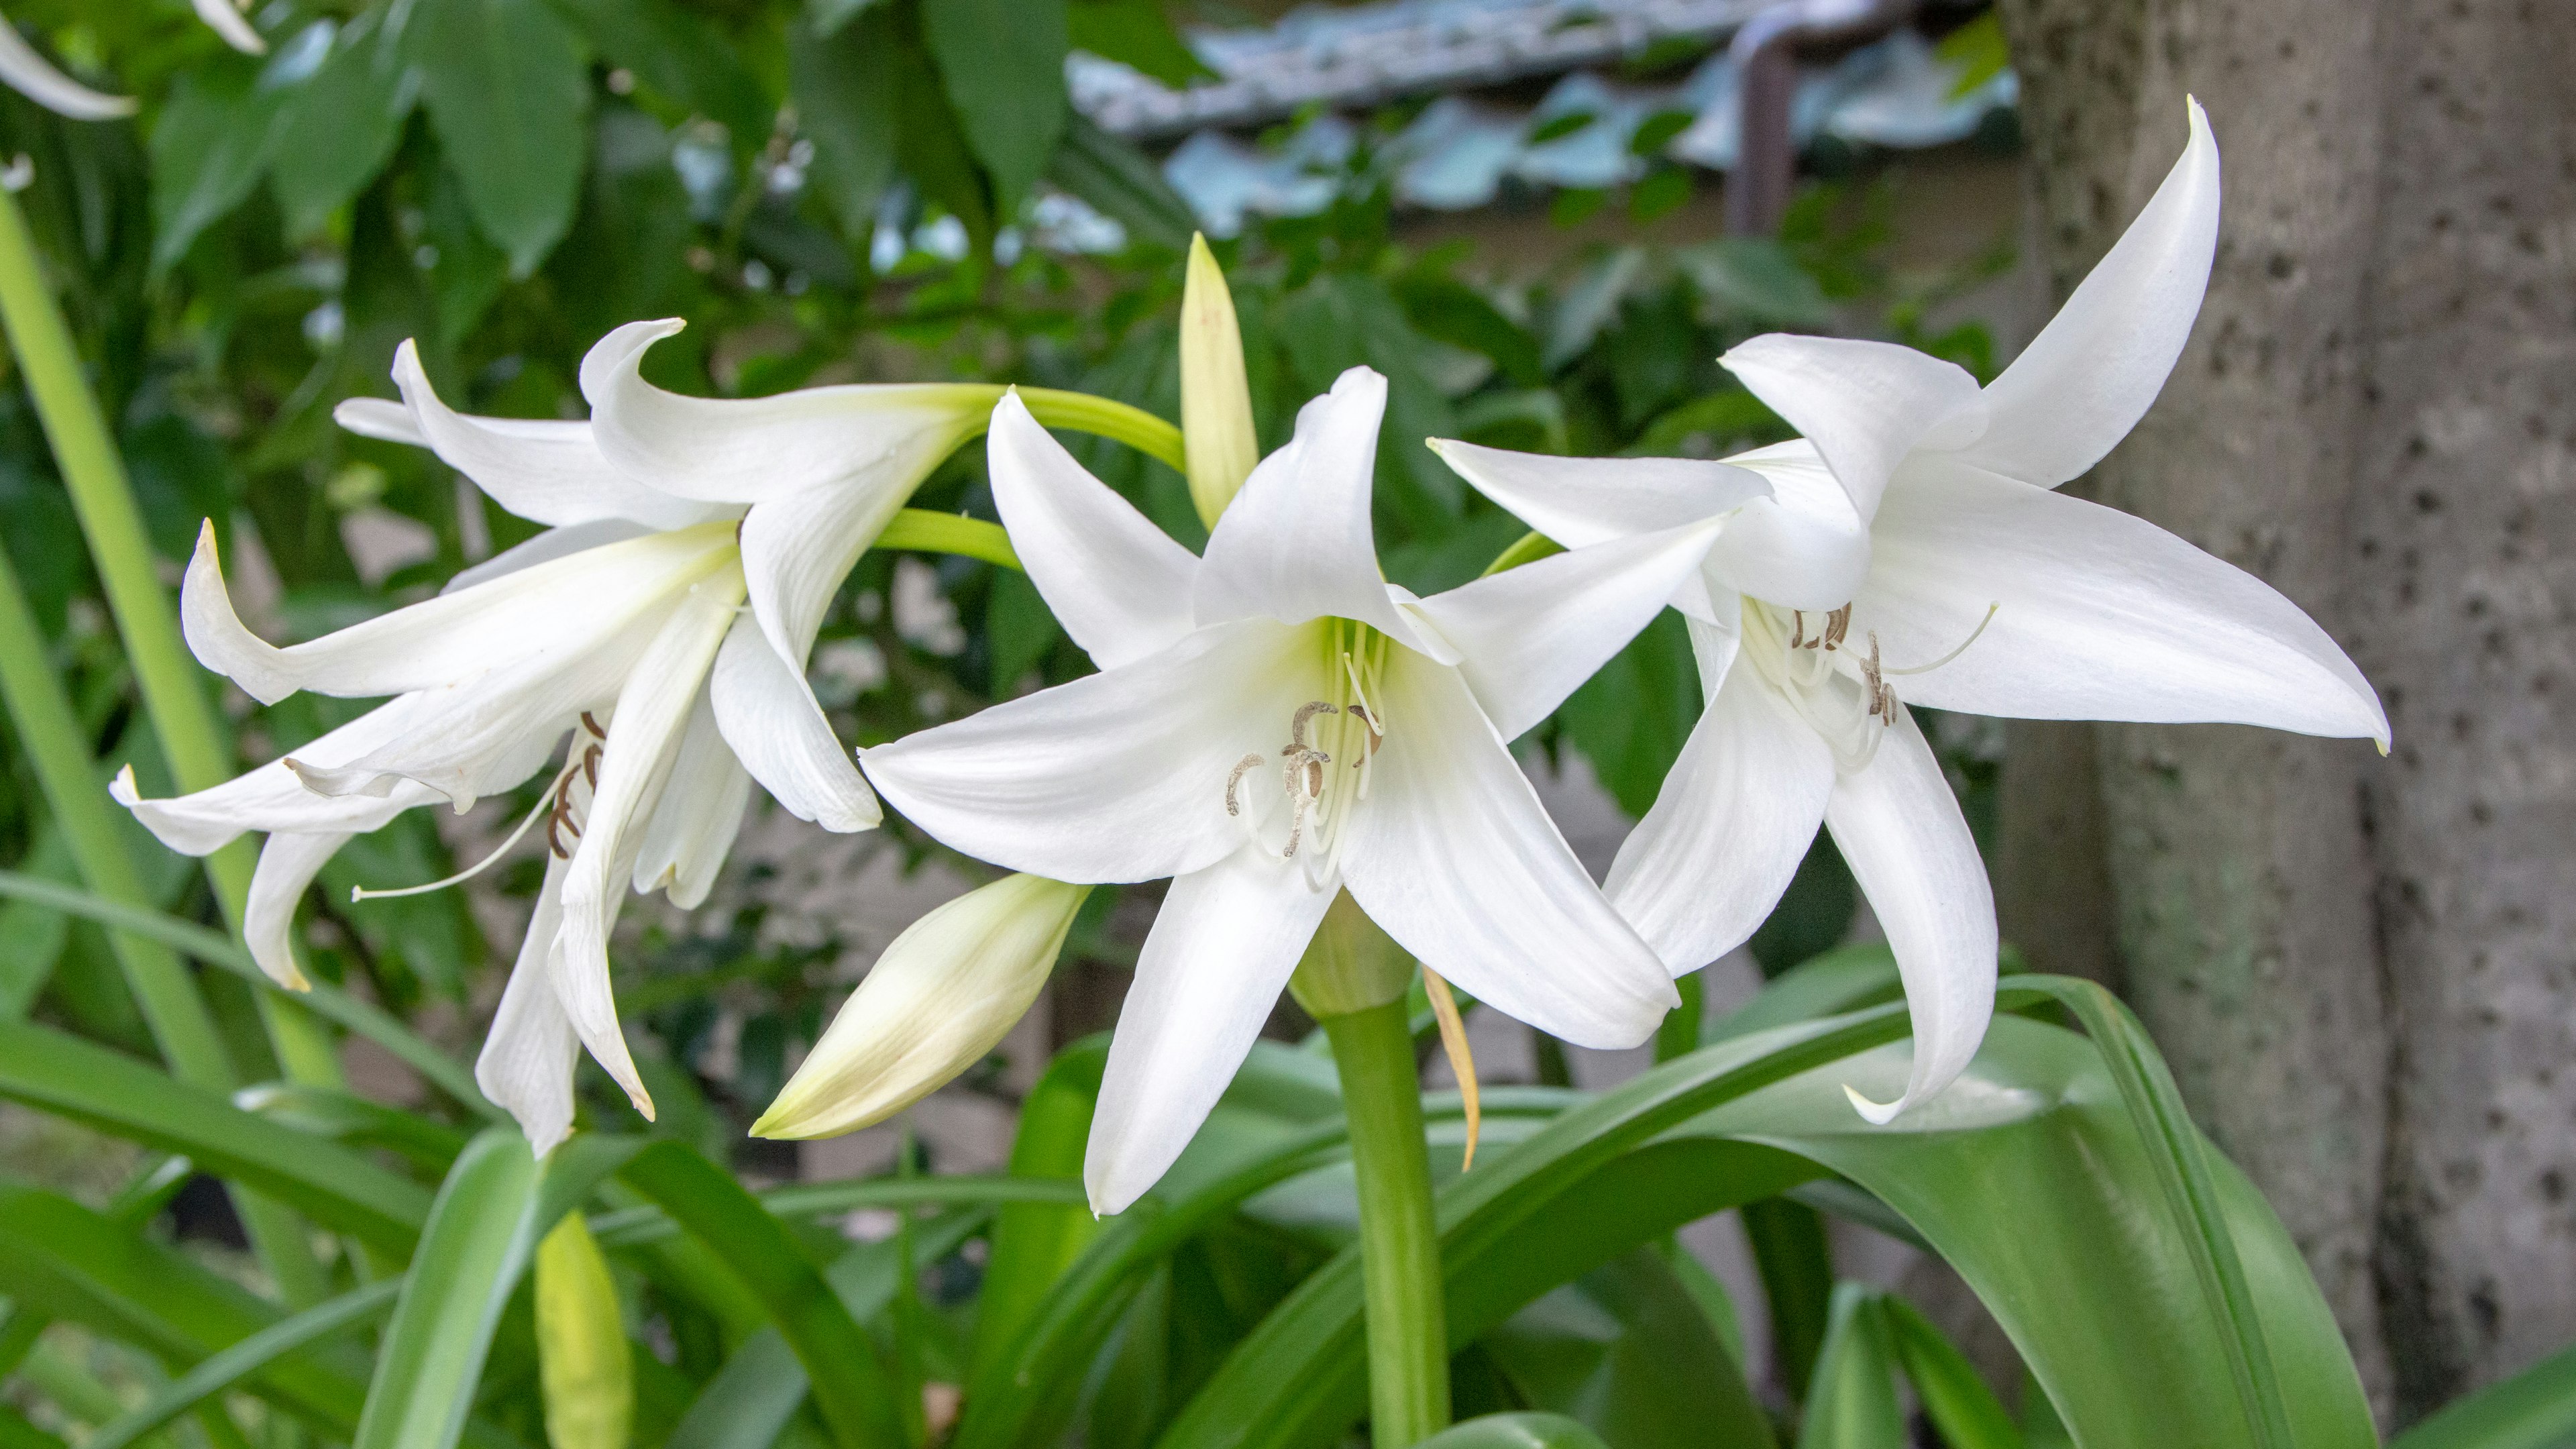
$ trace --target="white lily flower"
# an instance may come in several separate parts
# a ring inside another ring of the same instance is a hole
[[[876,961],[805,1060],[750,1131],[756,1136],[791,1139],[831,1136],[873,1125],[910,1106],[989,1055],[1025,1015],[1043,987],[1089,888],[1017,873],[971,891],[930,911],[904,930]]]
[[[948,845],[1013,869],[1081,884],[1173,879],[1144,948],[1111,1050],[1084,1173],[1094,1209],[1119,1211],[1152,1184],[1179,1153],[1242,1060],[1328,906],[1343,889],[1408,951],[1485,1002],[1579,1044],[1622,1048],[1643,1039],[1677,998],[1657,958],[1606,902],[1549,820],[1507,748],[1657,612],[1721,527],[1712,520],[1568,553],[1422,600],[1382,581],[1370,533],[1371,480],[1386,383],[1361,367],[1301,411],[1294,440],[1258,465],[1196,558],[1078,465],[1013,396],[996,407],[988,449],[996,501],[1031,580],[1101,672],[863,752],[862,766],[887,800]],[[1760,480],[1739,474],[1740,497],[1759,494]]]
[[[2369,683],[2322,629],[2270,586],[2145,521],[2053,490],[2097,463],[2147,411],[2185,344],[2209,277],[2219,211],[2218,151],[2195,102],[2186,152],[2125,235],[2015,363],[1984,390],[1956,366],[1892,344],[1774,335],[1752,339],[1721,359],[1805,437],[1719,462],[1544,458],[1444,441],[1433,446],[1473,484],[1561,543],[1583,546],[1708,515],[1728,465],[1761,473],[1773,495],[1742,508],[1676,602],[1690,618],[1708,705],[1657,801],[1618,855],[1605,889],[1677,974],[1740,946],[1777,903],[1822,820],[1850,865],[1895,949],[1917,1042],[1908,1088],[1894,1104],[1854,1103],[1879,1123],[1936,1093],[1969,1063],[1991,1016],[1998,938],[1988,878],[1940,766],[1900,701],[2000,717],[2257,724],[2315,735],[2388,739],[2387,720]]]

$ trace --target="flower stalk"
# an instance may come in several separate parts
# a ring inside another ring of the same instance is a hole
[[[1342,1086],[1357,1188],[1374,1449],[1405,1449],[1449,1426],[1451,1408],[1444,1289],[1415,1056],[1405,1003],[1398,1001],[1322,1018]]]

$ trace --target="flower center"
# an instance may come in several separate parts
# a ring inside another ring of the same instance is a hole
[[[1369,797],[1374,758],[1386,735],[1387,720],[1379,703],[1390,642],[1366,625],[1336,619],[1323,621],[1323,685],[1330,697],[1309,699],[1288,720],[1287,741],[1275,754],[1252,752],[1237,760],[1225,783],[1224,798],[1228,816],[1245,819],[1247,807],[1259,802],[1259,780],[1272,766],[1288,811],[1282,857],[1307,861],[1309,882],[1319,889],[1334,878],[1346,824],[1357,805]],[[1258,830],[1267,812],[1256,812],[1246,825]]]
[[[581,833],[591,794],[596,789],[606,731],[589,710],[581,713],[564,764],[535,805],[512,832],[478,862],[446,878],[413,887],[379,889],[352,887],[352,903],[377,898],[393,898],[431,893],[464,882],[486,871],[524,837],[540,818],[546,821],[545,835],[550,853],[557,859],[569,860]]]
[[[1901,705],[1890,678],[1930,671],[1954,660],[1980,637],[2000,606],[1992,605],[1966,639],[1938,658],[1921,665],[1897,668],[1884,664],[1876,631],[1865,631],[1866,652],[1851,646],[1851,604],[1826,612],[1790,610],[1748,597],[1743,602],[1743,654],[1829,746],[1841,771],[1852,772],[1867,766]]]

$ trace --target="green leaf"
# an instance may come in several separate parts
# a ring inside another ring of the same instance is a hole
[[[1152,160],[1129,143],[1107,132],[1078,112],[1069,113],[1064,139],[1054,152],[1045,173],[1050,180],[1125,228],[1130,240],[1180,251],[1196,229],[1196,217]]]
[[[983,1377],[1037,1316],[1053,1285],[1099,1231],[1102,1223],[1089,1212],[1086,1200],[1061,1205],[1012,1204],[998,1212],[981,1287],[972,1356],[972,1377]],[[1013,1176],[1057,1180],[1079,1189],[1083,1161],[1105,1067],[1107,1040],[1104,1034],[1074,1043],[1059,1051],[1022,1102],[1008,1168]]]
[[[1391,288],[1413,326],[1427,337],[1481,354],[1492,360],[1513,382],[1523,387],[1538,387],[1544,380],[1536,338],[1500,311],[1481,291],[1453,277],[1418,271],[1394,278]]]
[[[897,51],[890,17],[881,9],[852,23],[827,30],[801,27],[790,31],[788,50],[790,94],[796,106],[799,130],[814,144],[813,181],[851,244],[864,250],[873,236],[878,204],[895,173]]]
[[[1483,1416],[1454,1426],[1421,1442],[1415,1449],[1607,1449],[1601,1438],[1580,1422],[1559,1415],[1539,1412],[1518,1412]]]
[[[187,1086],[140,1062],[49,1028],[22,1023],[0,1023],[0,1096],[90,1125],[104,1132],[189,1157],[202,1169],[232,1178],[321,1222],[400,1255],[409,1252],[430,1208],[428,1193],[346,1149],[238,1109],[218,1095]]]
[[[462,184],[464,198],[481,230],[508,254],[512,275],[525,277],[570,228],[587,150],[590,89],[580,37],[541,0],[422,0],[406,34],[407,54],[424,76],[424,97],[448,166]]]
[[[578,19],[591,42],[609,63],[625,69],[646,89],[727,126],[736,145],[755,146],[768,135],[772,108],[766,95],[728,38],[713,23],[667,0],[554,0],[558,6]]]
[[[1199,79],[1216,75],[1184,42],[1159,0],[1070,0],[1065,9],[1070,44],[1094,55],[1123,64],[1172,88],[1184,87]]]
[[[205,229],[228,214],[249,195],[268,161],[286,91],[261,84],[259,72],[242,62],[228,59],[181,71],[160,111],[150,141],[154,237],[152,264],[156,272],[178,261]]]
[[[1636,1249],[1546,1294],[1478,1341],[1524,1403],[1576,1417],[1620,1449],[1693,1449],[1712,1444],[1734,1449],[1770,1449],[1771,1428],[1741,1371],[1686,1288],[1661,1256],[1652,1247]]]
[[[465,1135],[421,1114],[396,1109],[332,1088],[286,1083],[265,1083],[236,1092],[235,1104],[270,1120],[331,1141],[390,1150],[432,1178],[443,1178],[468,1141]]]
[[[727,1173],[678,1141],[664,1140],[638,1152],[620,1172],[626,1182],[653,1199],[720,1260],[768,1315],[806,1370],[819,1411],[844,1444],[895,1444],[902,1440],[889,1379],[877,1350],[807,1256],[803,1244]]]
[[[1877,1293],[1863,1285],[1848,1282],[1837,1285],[1831,1297],[1829,1322],[1804,1407],[1796,1449],[1906,1449],[1909,1443],[1903,1411],[1896,1394],[1894,1352]]]
[[[392,1308],[404,1280],[390,1279],[353,1290],[254,1332],[202,1360],[183,1375],[156,1389],[145,1402],[123,1415],[85,1441],[84,1449],[122,1449],[195,1409],[201,1403],[233,1389],[297,1351],[363,1325]]]
[[[311,236],[380,172],[392,155],[417,96],[418,78],[405,67],[397,45],[389,40],[370,13],[339,29],[334,46],[316,71],[288,94],[281,109],[268,170],[290,237]]]
[[[0,896],[29,902],[162,942],[195,959],[249,981],[262,991],[280,991],[253,962],[245,949],[220,932],[156,912],[108,900],[64,884],[20,873],[0,871]],[[288,998],[330,1021],[375,1043],[454,1099],[493,1121],[507,1120],[506,1114],[483,1097],[470,1072],[392,1015],[325,982],[314,982],[311,991]]]
[[[1672,261],[1701,291],[1708,311],[1758,325],[1813,328],[1830,326],[1834,319],[1833,306],[1814,277],[1776,238],[1730,237],[1674,251]]]
[[[2559,1449],[2576,1440],[2576,1346],[2571,1346],[2512,1377],[2458,1399],[2391,1440],[2389,1449]]]
[[[537,1232],[535,1213],[540,1169],[517,1129],[496,1125],[478,1135],[456,1162],[438,1196],[382,1346],[352,1449],[448,1449],[457,1442],[469,1418],[492,1337],[532,1251]]]
[[[947,95],[956,110],[969,149],[992,178],[997,211],[1006,218],[1015,212],[1063,136],[1069,108],[1064,67],[1069,44],[1064,0],[922,0],[923,33]]]
[[[1794,1398],[1805,1399],[1829,1329],[1835,1280],[1830,1246],[1822,1218],[1814,1208],[1783,1198],[1747,1204],[1739,1214],[1762,1280],[1775,1353],[1783,1381]]]
[[[1701,715],[1701,689],[1686,628],[1679,614],[1667,609],[1569,697],[1558,711],[1567,738],[1626,813],[1639,819],[1650,808]]]
[[[1948,1449],[2025,1449],[2023,1437],[2010,1415],[1963,1353],[1923,1314],[1901,1298],[1889,1294],[1880,1301],[1897,1357],[1924,1411]]]

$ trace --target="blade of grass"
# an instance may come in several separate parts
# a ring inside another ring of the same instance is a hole
[[[83,1449],[124,1449],[194,1409],[201,1402],[230,1390],[298,1350],[371,1322],[392,1306],[403,1285],[399,1279],[363,1286],[263,1329],[210,1356],[86,1440]]]

